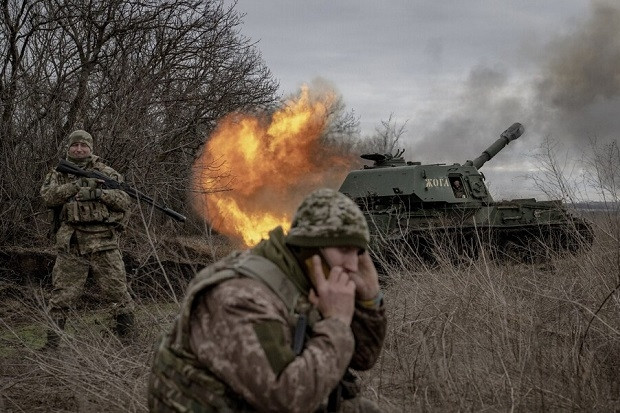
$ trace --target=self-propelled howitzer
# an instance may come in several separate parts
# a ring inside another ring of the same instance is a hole
[[[402,257],[405,251],[410,251],[419,257],[434,261],[442,257],[457,260],[476,258],[482,247],[486,247],[497,257],[521,261],[544,260],[557,251],[575,251],[592,243],[593,236],[590,224],[565,209],[561,201],[537,201],[532,198],[495,202],[490,194],[479,169],[511,142],[519,138],[525,132],[521,123],[514,123],[490,146],[479,156],[462,164],[426,164],[404,160],[402,151],[395,154],[364,154],[361,158],[374,161],[373,165],[349,173],[339,190],[352,198],[363,210],[371,229],[372,245],[375,252],[391,252]]]

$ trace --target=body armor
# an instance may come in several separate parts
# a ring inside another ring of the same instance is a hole
[[[202,270],[191,282],[182,306],[180,315],[176,321],[173,330],[159,341],[155,356],[149,387],[148,395],[149,411],[154,412],[169,413],[192,412],[232,412],[255,411],[204,366],[199,364],[190,349],[189,336],[190,313],[194,300],[201,292],[224,281],[241,276],[249,277],[263,282],[285,303],[290,312],[292,318],[301,319],[305,323],[306,317],[300,317],[295,310],[301,294],[282,271],[272,262],[265,258],[246,251],[233,253],[221,261]],[[292,319],[292,325],[298,324]]]

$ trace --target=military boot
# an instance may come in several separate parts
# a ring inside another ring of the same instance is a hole
[[[60,341],[60,337],[59,330],[61,331],[65,329],[66,318],[58,318],[54,320],[55,327],[49,328],[47,331],[47,339],[46,343],[41,350],[52,350],[58,348]]]
[[[116,332],[119,338],[126,338],[133,332],[134,320],[134,315],[131,313],[122,313],[117,315],[116,316]]]

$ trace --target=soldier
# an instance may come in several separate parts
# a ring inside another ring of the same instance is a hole
[[[189,285],[180,313],[171,332],[160,343],[156,352],[149,384],[149,408],[151,412],[246,411],[291,412],[336,411],[349,412],[379,412],[375,403],[358,395],[359,389],[352,370],[367,370],[373,366],[380,353],[386,330],[385,312],[376,270],[368,252],[369,233],[365,218],[355,203],[343,194],[329,189],[319,189],[308,196],[298,208],[288,235],[279,226],[256,246],[248,251],[236,252],[201,271]]]
[[[89,271],[93,276],[104,296],[111,304],[111,310],[116,322],[116,329],[119,337],[126,337],[132,329],[134,304],[127,287],[125,270],[118,242],[118,236],[125,224],[130,201],[129,196],[122,190],[101,188],[101,180],[90,178],[78,177],[53,170],[47,174],[40,191],[45,204],[55,212],[56,240],[57,257],[52,273],[53,289],[49,304],[49,313],[58,328],[48,330],[46,348],[56,348],[59,343],[58,329],[62,330],[65,324],[67,312],[82,293]],[[113,169],[101,162],[98,157],[92,154],[93,137],[84,130],[76,130],[69,135],[66,159],[86,170],[96,170],[122,183],[122,176]]]
[[[452,183],[453,190],[455,198],[464,198],[466,197],[461,181],[457,177]]]

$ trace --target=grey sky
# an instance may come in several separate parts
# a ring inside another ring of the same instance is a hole
[[[245,14],[242,34],[255,41],[267,65],[279,82],[282,95],[296,93],[301,85],[320,78],[330,83],[342,96],[348,108],[353,109],[360,118],[363,134],[371,134],[379,123],[393,114],[398,122],[408,121],[405,143],[407,159],[434,162],[463,162],[476,156],[513,122],[518,121],[526,125],[526,134],[498,156],[500,165],[485,166],[486,177],[509,196],[526,196],[527,192],[517,176],[532,168],[527,158],[546,136],[558,137],[576,157],[588,138],[616,139],[620,121],[620,3],[610,0],[458,0],[440,1],[418,0],[403,1],[345,0],[296,1],[286,0],[238,0],[236,9]]]

